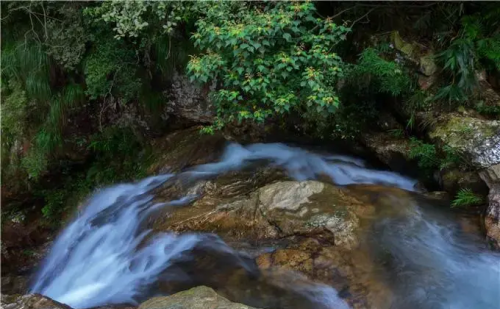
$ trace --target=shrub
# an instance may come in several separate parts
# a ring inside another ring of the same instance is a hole
[[[246,119],[261,122],[272,115],[282,115],[294,110],[306,118],[309,112],[330,113],[335,111],[339,104],[339,100],[332,82],[342,75],[342,60],[333,50],[336,44],[344,39],[349,29],[335,24],[329,19],[324,20],[316,17],[314,4],[306,2],[241,3],[219,2],[209,6],[206,16],[197,21],[197,31],[192,37],[194,44],[204,52],[201,56],[193,56],[188,65],[187,70],[191,80],[205,83],[217,80],[221,84],[221,88],[212,92],[211,96],[216,107],[217,115],[215,126],[208,128],[207,131],[222,127],[224,123],[236,120],[241,121]]]

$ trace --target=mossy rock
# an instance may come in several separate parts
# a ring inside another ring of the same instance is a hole
[[[208,309],[206,308],[215,309],[256,309],[256,308],[247,306],[242,304],[234,303],[219,295],[211,288],[204,286],[199,286],[186,291],[183,291],[170,296],[153,298],[143,303],[139,307],[139,309]]]
[[[448,146],[465,156],[469,164],[477,169],[484,168],[500,163],[500,121],[477,118],[467,113],[463,114],[455,113],[440,116],[433,121],[428,133],[430,139],[443,146]]]

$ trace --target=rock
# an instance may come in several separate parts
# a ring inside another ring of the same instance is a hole
[[[173,115],[184,119],[193,123],[210,123],[213,121],[215,113],[214,109],[208,98],[209,87],[215,87],[215,83],[203,88],[190,82],[187,76],[175,72],[172,79],[171,88],[167,93],[168,97],[167,112]]]
[[[449,205],[450,200],[450,196],[448,192],[444,191],[434,191],[430,192],[424,193],[424,196],[430,199],[438,201],[442,201],[448,203]]]
[[[448,146],[464,155],[470,164],[479,169],[486,168],[500,163],[500,121],[477,118],[470,114],[462,115],[458,113],[441,115],[428,123],[431,123],[428,134],[430,139],[436,143],[444,146]]]
[[[199,231],[215,233],[227,241],[275,239],[296,235],[320,235],[335,245],[347,248],[355,247],[357,243],[355,232],[359,224],[359,216],[374,210],[369,205],[361,203],[346,191],[329,184],[313,181],[278,181],[264,186],[243,196],[225,197],[210,191],[191,206],[177,209],[166,216],[160,216],[153,225],[156,230]]]
[[[496,184],[494,187],[490,187],[490,191],[488,197],[488,206],[486,211],[485,220],[485,226],[488,238],[495,248],[500,249],[500,184]]]
[[[180,292],[170,296],[164,297],[155,297],[143,303],[139,306],[139,309],[208,309],[206,308],[215,309],[250,309],[254,308],[242,304],[234,303],[219,295],[211,288],[204,286],[200,286],[186,291]]]
[[[363,136],[363,143],[368,150],[376,156],[376,158],[396,172],[403,172],[411,176],[416,177],[418,174],[417,161],[409,157],[410,141],[406,138],[402,137],[397,137],[389,133],[383,132],[373,132]]]
[[[481,178],[486,184],[489,188],[494,188],[495,184],[500,183],[500,164],[497,164],[490,166],[487,168],[480,171],[479,174]]]
[[[421,56],[419,60],[420,68],[420,72],[426,76],[429,77],[433,76],[436,72],[437,70],[437,66],[434,61],[435,57],[433,54],[426,54],[428,55]]]
[[[3,309],[72,309],[66,305],[39,294],[31,294],[19,296],[14,296],[16,295],[8,296],[2,293],[1,300],[1,304]]]
[[[377,303],[381,305],[385,303],[388,290],[381,281],[373,280],[367,280],[375,270],[376,266],[373,263],[368,253],[364,251],[358,251],[344,250],[334,246],[323,243],[313,238],[307,238],[299,242],[291,245],[287,248],[279,249],[269,253],[265,253],[256,258],[256,262],[262,270],[295,271],[302,273],[308,278],[332,286],[338,291],[345,294],[343,299],[353,308],[379,308],[375,304]],[[380,299],[375,299],[373,295],[377,295]]]
[[[476,100],[481,101],[481,105],[483,108],[488,107],[492,109],[497,109],[495,110],[500,111],[500,94],[494,90],[492,86],[488,81],[486,72],[482,71],[476,75],[479,83],[479,90],[476,95]]]
[[[475,193],[484,196],[488,195],[488,188],[477,172],[473,171],[464,171],[454,168],[452,169],[444,169],[439,172],[439,178],[441,187],[453,197],[457,194],[460,189],[470,189]]]
[[[1,232],[2,238],[1,246],[2,274],[14,277],[21,275],[25,275],[33,270],[45,255],[50,243],[50,238],[53,233],[52,229],[47,227],[43,220],[36,216],[30,216],[26,218],[22,216],[16,216],[8,218],[6,215],[2,220]],[[2,281],[2,291],[8,293],[25,293],[24,289],[20,291],[16,288],[23,286],[17,283],[13,285],[4,285]],[[14,287],[13,291],[8,289],[9,286]],[[8,280],[11,284],[15,281]]]
[[[386,112],[380,112],[380,113],[377,118],[377,126],[385,131],[392,130],[401,130],[402,133],[403,131],[403,126],[390,114]]]
[[[375,209],[368,202],[364,203],[355,198],[350,189],[344,189],[316,181],[296,181],[280,180],[282,176],[272,169],[262,169],[255,178],[249,174],[237,172],[206,182],[201,193],[202,197],[190,206],[174,209],[158,216],[153,223],[153,229],[158,231],[195,232],[215,233],[232,247],[256,257],[261,270],[270,271],[276,268],[305,274],[308,279],[332,285],[339,291],[349,291],[350,303],[365,304],[366,287],[362,281],[364,271],[372,270],[371,266],[365,269],[360,260],[351,258],[349,252],[358,245],[358,230],[364,217],[372,217]],[[266,273],[257,273],[252,264],[242,258],[234,260],[234,255],[224,255],[225,250],[214,248],[212,240],[195,247],[189,259],[174,264],[170,271],[174,277],[182,278],[182,274],[188,272],[190,277],[189,282],[181,282],[185,288],[190,288],[190,282],[210,286],[232,301],[241,301],[257,307],[283,307],[274,304],[298,303],[297,294],[279,283],[281,279]],[[170,282],[161,290],[173,292],[178,291],[178,287]],[[296,305],[285,308],[321,308]],[[408,194],[401,190],[393,189],[399,194]],[[231,185],[231,178],[238,185]],[[360,305],[352,308],[367,308]],[[283,273],[277,277],[283,278]]]
[[[218,133],[212,135],[200,133],[201,127],[199,126],[183,130],[180,130],[161,138],[156,139],[151,142],[151,146],[153,150],[154,163],[148,168],[148,173],[152,174],[170,172],[177,172],[187,167],[206,163],[214,161],[220,156],[224,148],[226,141],[222,135]]]
[[[27,276],[2,276],[1,279],[1,292],[5,294],[23,294],[27,292],[28,290],[29,284]]]
[[[488,239],[489,239],[495,248],[500,249],[500,164],[496,164],[489,167],[479,172],[479,174],[482,180],[486,183],[490,190],[488,196],[488,205],[486,209],[485,220],[485,227],[487,234]]]

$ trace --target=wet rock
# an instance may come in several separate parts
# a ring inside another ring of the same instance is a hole
[[[403,137],[398,137],[386,132],[373,132],[363,136],[363,143],[367,149],[375,155],[381,162],[385,164],[393,170],[399,172],[404,172],[413,176],[417,174],[414,170],[416,170],[417,162],[409,157],[410,144],[408,139]]]
[[[208,93],[211,86],[201,87],[190,82],[187,76],[175,72],[172,79],[171,88],[168,92],[168,97],[167,112],[177,117],[179,117],[194,123],[211,123],[213,120],[215,115],[215,111],[208,98]]]
[[[206,308],[215,309],[250,309],[254,308],[242,304],[234,303],[219,295],[211,288],[204,286],[200,286],[186,291],[180,292],[170,296],[164,297],[155,297],[143,303],[139,306],[139,309],[208,309]]]
[[[500,249],[500,184],[497,184],[491,187],[488,196],[488,204],[486,212],[485,221],[485,227],[487,232],[487,236],[495,248]]]
[[[431,191],[433,192],[428,192],[424,194],[424,196],[434,200],[441,201],[449,203],[450,201],[450,196],[448,192],[444,191]]]
[[[336,247],[321,242],[313,238],[307,238],[300,242],[291,245],[287,248],[277,250],[273,252],[261,254],[256,260],[257,263],[262,270],[296,271],[306,275],[307,278],[327,284],[334,287],[344,298],[351,308],[377,308],[376,304],[384,304],[386,300],[384,295],[389,293],[387,288],[381,283],[369,279],[370,275],[375,271],[375,266],[372,262],[367,252],[359,251],[343,250]],[[378,295],[379,299],[372,298],[374,294]]]
[[[1,299],[1,304],[3,309],[72,309],[66,305],[39,294],[33,294],[18,296],[20,295],[8,295],[2,294]]]
[[[158,230],[193,231],[199,231],[215,233],[221,236],[225,241],[275,239],[295,235],[319,235],[338,246],[348,248],[356,246],[357,242],[355,233],[359,223],[358,215],[369,213],[374,208],[360,202],[346,191],[329,184],[313,181],[279,181],[264,186],[246,195],[225,198],[213,193],[207,194],[190,206],[174,210],[167,216],[160,216],[154,223],[154,228]]]
[[[448,146],[464,155],[469,163],[478,169],[487,168],[493,165],[500,163],[500,121],[477,118],[472,114],[465,114],[453,113],[449,114],[441,115],[429,122],[430,126],[428,134],[430,139],[436,143],[444,146]]]

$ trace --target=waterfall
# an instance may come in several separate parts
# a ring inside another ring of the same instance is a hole
[[[31,288],[31,292],[38,292],[75,308],[87,308],[111,304],[135,303],[170,265],[172,260],[181,257],[200,242],[206,240],[202,234],[182,234],[166,233],[154,235],[144,227],[145,220],[156,210],[190,203],[196,197],[188,197],[162,204],[154,204],[152,189],[175,176],[171,174],[152,177],[130,184],[121,184],[100,190],[91,197],[81,211],[57,238],[41,267]],[[483,249],[462,245],[469,241],[453,234],[458,228],[449,224],[449,218],[430,219],[427,212],[414,204],[415,212],[403,221],[383,220],[376,224],[374,236],[375,249],[390,253],[395,262],[394,279],[399,285],[394,288],[398,293],[395,303],[403,306],[393,308],[493,308],[499,302],[500,266],[499,257]],[[380,184],[414,191],[415,181],[395,173],[369,169],[362,160],[345,156],[316,154],[303,149],[276,144],[228,145],[220,161],[194,167],[184,173],[189,177],[205,177],[240,169],[257,160],[267,160],[269,165],[281,167],[292,177],[298,180],[315,179],[320,175],[328,175],[337,185],[358,184]],[[334,289],[320,285],[310,288],[309,295],[320,300],[326,308],[347,308]]]

